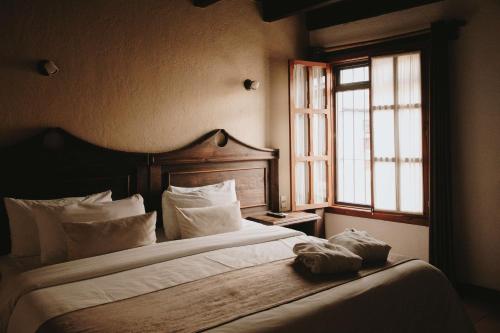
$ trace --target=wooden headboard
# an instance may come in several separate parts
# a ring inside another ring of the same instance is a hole
[[[169,152],[150,155],[150,179],[151,185],[152,207],[160,212],[161,202],[161,194],[169,185],[187,187],[192,187],[212,184],[231,179],[235,179],[237,196],[240,201],[243,216],[256,212],[261,212],[269,209],[277,210],[279,200],[278,177],[278,167],[279,149],[263,149],[250,146],[234,138],[221,128],[207,134],[186,147]]]
[[[237,194],[242,206],[242,214],[278,208],[278,165],[279,151],[252,147],[237,140],[223,130],[214,130],[188,146],[174,151],[162,153],[140,153],[122,152],[103,148],[84,141],[56,128],[51,128],[25,141],[0,150],[0,199],[0,254],[10,253],[10,240],[8,222],[2,197],[12,197],[28,199],[46,199],[70,196],[79,196],[111,189],[115,200],[139,193],[144,197],[147,211],[157,210],[159,214],[158,226],[161,226],[161,194],[170,184],[180,186],[199,186],[211,184],[230,179],[236,179]]]

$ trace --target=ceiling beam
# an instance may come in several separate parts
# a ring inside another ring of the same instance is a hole
[[[267,22],[272,22],[286,17],[316,9],[321,7],[327,5],[341,1],[342,0],[262,0],[262,10],[263,20]]]
[[[193,5],[197,7],[201,7],[203,8],[213,4],[221,0],[193,0]]]
[[[306,16],[306,25],[309,30],[313,30],[341,24],[363,19],[382,15],[388,13],[406,9],[431,3],[443,0],[376,0],[345,0],[315,10],[309,11]]]

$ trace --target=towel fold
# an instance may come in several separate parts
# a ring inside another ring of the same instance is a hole
[[[362,258],[364,262],[385,262],[391,249],[390,245],[369,235],[366,231],[362,231],[350,228],[343,232],[329,238],[329,243],[342,246]]]
[[[314,274],[327,274],[347,272],[354,272],[360,269],[362,262],[362,258],[342,246],[337,245],[326,242],[310,242],[308,243],[299,243],[294,246],[293,251],[297,256],[295,260],[306,267]]]

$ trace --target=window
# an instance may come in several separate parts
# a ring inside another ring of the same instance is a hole
[[[328,206],[331,201],[331,196],[333,179],[331,166],[332,162],[331,111],[331,68],[328,64],[300,61],[291,61],[290,66],[290,117],[291,139],[291,157],[292,209],[297,210],[322,207]]]
[[[291,106],[292,186],[292,208],[299,209],[329,200],[330,211],[339,213],[405,222],[425,222],[428,214],[427,203],[428,179],[426,122],[424,81],[421,50],[406,53],[380,54],[333,62],[332,90],[322,88],[328,85],[328,65],[319,63],[304,64],[297,62],[291,63]],[[329,139],[329,119],[328,100],[329,94],[333,98],[331,108],[332,135]],[[317,84],[316,73],[320,68],[326,68]],[[329,157],[328,144],[331,139],[333,152]],[[330,184],[324,185],[325,177]]]

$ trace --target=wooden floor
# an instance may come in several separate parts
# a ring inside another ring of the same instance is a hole
[[[500,333],[500,297],[489,295],[469,291],[467,292],[461,292],[461,296],[467,312],[469,316],[474,324],[477,333]]]

